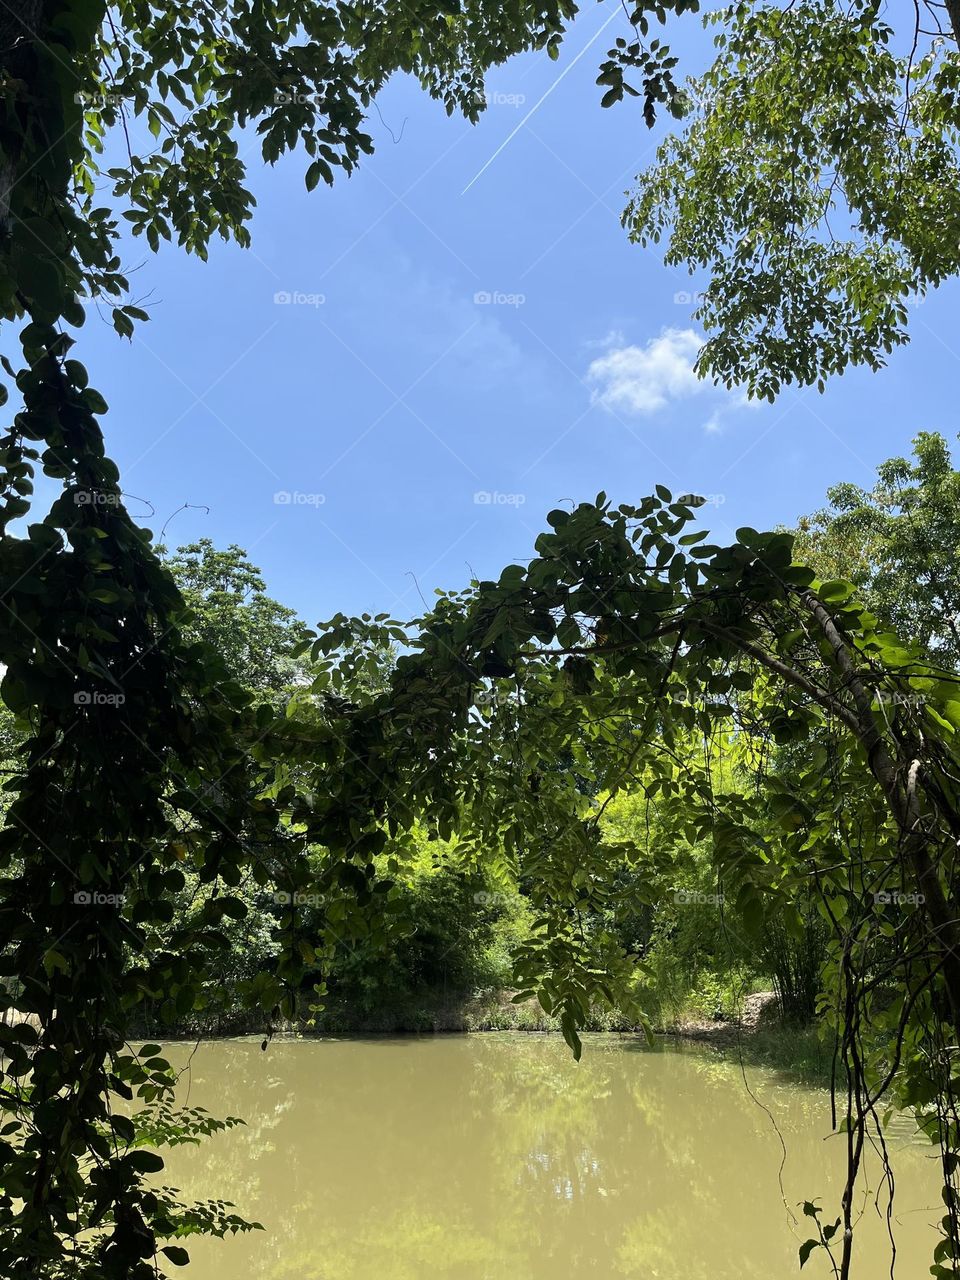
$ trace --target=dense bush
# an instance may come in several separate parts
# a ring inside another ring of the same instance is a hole
[[[433,866],[426,853],[392,889],[392,922],[388,944],[372,945],[361,939],[339,946],[325,975],[331,1006],[347,1006],[363,1016],[425,1003],[461,1002],[476,993],[508,987],[511,979],[511,949],[525,934],[529,926],[529,906],[515,888],[493,882],[487,873]]]

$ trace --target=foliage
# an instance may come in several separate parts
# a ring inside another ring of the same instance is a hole
[[[666,263],[710,272],[696,314],[709,335],[696,365],[701,374],[772,400],[784,383],[817,384],[854,363],[879,368],[892,348],[906,341],[907,305],[960,268],[960,167],[960,65],[956,45],[960,6],[946,6],[955,29],[923,31],[921,17],[935,11],[909,5],[898,32],[877,0],[805,0],[795,5],[737,2],[709,16],[718,25],[716,62],[688,88],[686,129],[661,145],[654,165],[642,175],[623,217],[632,239],[644,244],[667,238]]]
[[[756,964],[771,975],[782,1019],[789,1024],[802,1027],[813,1021],[823,995],[822,976],[828,953],[829,929],[819,912],[815,894],[810,894],[798,903],[799,916],[791,932],[774,914],[766,921],[757,947]]]
[[[708,840],[672,849],[662,831],[656,799],[646,793],[652,777],[635,780],[609,802],[601,824],[605,841],[627,843],[642,851],[640,862],[632,866],[625,862],[617,877],[619,892],[606,921],[626,953],[636,956],[638,972],[635,993],[644,1011],[656,1027],[669,1027],[688,1018],[733,1017],[752,978],[755,944],[747,941],[747,932],[733,902],[727,903]]]
[[[301,639],[304,627],[292,610],[269,597],[260,571],[249,562],[246,551],[235,545],[222,552],[206,537],[167,556],[162,547],[158,549],[194,618],[185,628],[186,638],[201,640],[221,655],[233,679],[251,691],[276,693],[297,678],[297,668],[293,653]]]
[[[77,252],[69,255],[65,283],[96,296],[121,299],[128,285],[115,258],[118,213],[155,250],[165,238],[204,258],[213,236],[249,243],[248,223],[253,205],[237,129],[251,129],[259,139],[262,159],[272,165],[285,153],[301,146],[308,157],[306,187],[332,183],[337,170],[349,174],[374,145],[364,126],[367,107],[394,72],[412,73],[448,109],[476,119],[484,104],[483,77],[486,69],[527,48],[555,49],[575,8],[564,0],[529,5],[518,1],[495,7],[389,3],[372,12],[346,0],[310,5],[291,0],[268,9],[245,0],[226,6],[121,0],[106,20],[103,5],[91,5],[82,40],[68,3],[49,7],[53,39],[72,55],[66,125],[80,147],[71,190],[79,208],[70,221]],[[102,173],[99,164],[109,130],[123,128],[128,160]],[[114,324],[122,335],[144,317],[139,309],[121,305],[114,313]],[[113,195],[114,207],[101,205],[105,181]]]
[[[960,670],[960,471],[953,468],[947,443],[940,434],[923,432],[914,439],[913,459],[891,458],[879,466],[877,483],[869,491],[850,483],[835,485],[828,492],[829,506],[800,521],[797,533],[797,555],[827,577],[846,577],[855,583],[864,602],[894,631],[924,648],[937,663]]]
[[[15,95],[9,100],[6,163],[14,171],[37,146],[37,179],[57,201],[59,218],[36,203],[30,191],[16,192],[3,220],[12,226],[14,271],[28,275],[49,311],[63,299],[69,324],[83,323],[78,296],[104,299],[118,333],[127,337],[148,315],[126,299],[129,289],[117,252],[119,217],[155,251],[165,239],[205,258],[214,236],[247,245],[253,204],[238,130],[251,130],[259,140],[262,160],[271,165],[286,153],[302,147],[308,161],[305,178],[308,190],[353,171],[374,146],[365,126],[367,109],[394,73],[413,74],[432,97],[475,122],[485,105],[484,75],[488,69],[525,50],[545,50],[554,59],[577,6],[569,0],[512,0],[494,7],[476,3],[387,3],[372,10],[350,0],[318,4],[287,0],[269,9],[246,0],[223,6],[168,0],[122,0],[108,11],[99,0],[29,0],[21,20],[11,12],[1,27],[11,86],[23,60],[38,59],[49,82],[35,119],[24,129]],[[696,0],[672,0],[664,7],[642,0],[626,13],[636,39],[618,40],[601,72],[603,82],[637,95],[622,74],[641,69],[646,118],[652,123],[657,102],[670,102],[675,94],[668,48],[644,41],[648,10],[664,20],[666,10],[696,9]],[[26,309],[12,276],[0,296],[0,313],[11,319]],[[127,162],[101,169],[109,136],[121,130]],[[73,169],[65,186],[62,165],[68,158]],[[45,139],[53,155],[44,157],[38,145]]]
[[[391,931],[386,946],[373,946],[364,938],[337,946],[323,972],[331,1007],[347,1007],[354,1016],[405,1008],[435,999],[459,1003],[476,993],[505,987],[511,978],[511,947],[527,936],[529,923],[527,905],[516,889],[494,879],[486,866],[471,871],[457,864],[455,851],[436,848],[436,843],[423,840],[417,855],[397,871],[387,898]],[[381,872],[391,860],[388,853],[381,861]]]
[[[699,0],[665,0],[661,3],[641,0],[630,8],[624,7],[633,31],[633,39],[618,37],[601,66],[597,84],[605,89],[600,106],[609,107],[623,100],[625,95],[632,98],[643,97],[643,117],[649,128],[655,123],[658,103],[665,105],[672,116],[682,117],[684,110],[684,96],[673,80],[672,70],[679,60],[658,39],[648,40],[651,13],[663,24],[669,12],[678,15],[699,10]],[[642,91],[632,82],[638,72],[641,78]]]

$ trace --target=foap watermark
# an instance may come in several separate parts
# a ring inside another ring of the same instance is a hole
[[[273,296],[274,305],[307,306],[311,306],[315,308],[325,305],[326,301],[326,295],[318,292],[308,292],[297,290],[281,290],[275,292]]]
[[[125,694],[121,692],[105,692],[94,690],[77,690],[73,696],[74,704],[79,707],[122,707],[126,700]]]
[[[707,114],[712,110],[717,98],[717,91],[703,83],[689,78],[684,86],[679,88],[671,105],[671,113],[680,118],[684,118],[696,112]]]
[[[474,100],[479,107],[504,106],[516,108],[524,105],[527,99],[525,94],[508,92],[497,90],[489,90],[481,92],[477,92],[474,96]]]
[[[477,707],[490,709],[505,705],[511,701],[512,695],[510,691],[492,688],[477,690],[474,700]]]
[[[474,293],[473,298],[474,305],[496,305],[511,306],[515,308],[522,306],[526,300],[526,295],[522,293],[505,292],[497,290],[492,291],[482,290]]]
[[[487,891],[479,891],[473,894],[473,901],[477,906],[492,907],[498,907],[505,906],[514,899],[511,895],[505,892]]]
[[[693,292],[685,290],[681,290],[674,293],[673,298],[674,305],[700,305],[703,301],[706,295],[702,292]]]
[[[308,506],[318,507],[324,505],[326,501],[326,495],[322,493],[311,493],[299,491],[290,491],[282,490],[274,493],[273,502],[277,505]]]
[[[320,105],[322,100],[320,94],[314,90],[306,90],[302,88],[295,88],[283,89],[277,88],[274,92],[274,105]]]
[[[108,93],[84,91],[78,91],[73,96],[74,102],[82,107],[87,111],[96,111],[108,108],[118,108],[124,100],[122,95]]]
[[[724,902],[724,895],[717,893],[709,893],[693,890],[675,890],[673,896],[673,902],[678,905],[698,905],[721,906]]]
[[[692,492],[679,495],[675,500],[676,502],[683,505],[697,505],[695,506],[708,505],[717,508],[725,504],[726,498],[726,494],[701,494]]]
[[[98,506],[98,507],[119,506],[122,501],[122,494],[94,489],[82,489],[74,491],[73,498],[75,505]]]
[[[505,493],[497,491],[476,491],[473,496],[473,501],[475,505],[512,506],[520,506],[525,504],[527,495],[519,493]]]
[[[276,891],[273,896],[273,902],[279,906],[304,906],[319,907],[322,900],[321,894],[315,893],[308,893],[300,891],[292,893],[285,891]]]
[[[893,905],[901,907],[913,907],[922,905],[925,901],[925,895],[921,893],[893,891],[879,891],[872,894],[875,905]]]
[[[122,893],[106,893],[99,891],[78,890],[73,895],[73,904],[87,906],[89,905],[98,906],[104,905],[121,906],[126,902],[126,895]]]
[[[893,708],[904,708],[920,712],[926,705],[926,699],[922,694],[876,689],[877,701],[884,707]]]

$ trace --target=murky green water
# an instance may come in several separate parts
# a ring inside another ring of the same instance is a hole
[[[842,1138],[830,1137],[827,1095],[786,1084],[775,1074],[748,1068],[750,1087],[771,1113],[786,1145],[785,1200],[800,1220],[794,1225],[777,1185],[782,1149],[771,1120],[748,1095],[739,1068],[693,1046],[650,1051],[632,1040],[590,1036],[578,1066],[558,1037],[499,1035],[274,1042],[265,1053],[250,1039],[205,1044],[194,1054],[182,1095],[216,1113],[244,1116],[247,1126],[169,1155],[167,1179],[193,1198],[225,1197],[267,1228],[250,1236],[191,1243],[193,1280],[561,1280],[576,1277],[639,1277],[645,1280],[776,1280],[797,1275],[797,1247],[810,1233],[796,1203],[818,1197],[832,1209],[838,1202],[843,1169]],[[940,1190],[930,1149],[891,1135],[897,1190],[893,1224],[898,1247],[897,1278],[912,1280],[928,1275]],[[856,1253],[859,1280],[880,1280],[890,1272],[885,1226],[864,1189]],[[826,1260],[814,1254],[803,1276],[829,1276]],[[185,1063],[188,1047],[177,1045],[169,1056]]]

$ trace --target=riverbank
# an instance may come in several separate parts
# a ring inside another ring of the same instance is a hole
[[[559,1020],[545,1013],[535,997],[517,1002],[515,992],[508,989],[471,996],[424,993],[421,997],[394,1001],[381,1007],[365,1009],[352,1002],[331,1000],[318,1012],[305,1002],[299,1017],[282,1028],[287,1031],[332,1035],[453,1033],[502,1031],[559,1032]],[[771,991],[747,995],[737,1018],[703,1018],[688,1009],[671,1016],[650,1016],[657,1034],[672,1034],[719,1043],[737,1039],[737,1035],[754,1032],[775,1017],[775,997]],[[255,1034],[263,1029],[262,1019],[248,1010],[240,1008],[211,1018],[190,1018],[177,1028],[177,1034],[211,1036]],[[643,1032],[643,1026],[619,1010],[594,1009],[583,1029],[588,1032]],[[163,1027],[146,1026],[143,1034],[163,1035]]]
[[[814,1025],[798,1026],[768,1022],[752,1027],[739,1028],[734,1024],[723,1024],[714,1028],[681,1025],[670,1031],[661,1032],[664,1036],[708,1045],[724,1058],[741,1061],[745,1066],[764,1067],[780,1071],[797,1083],[823,1087],[830,1087],[833,1064],[832,1046],[822,1040],[819,1029]]]
[[[305,1036],[387,1036],[505,1032],[559,1034],[559,1024],[532,999],[514,1004],[510,990],[465,1000],[423,1002],[370,1012],[334,1005],[313,1016],[272,1028],[275,1033]],[[653,1026],[654,1035],[667,1039],[693,1041],[711,1048],[721,1057],[781,1070],[801,1084],[829,1085],[832,1053],[822,1042],[816,1027],[780,1024],[773,992],[760,992],[746,996],[738,1018],[722,1020],[683,1016]],[[264,1033],[264,1023],[239,1010],[236,1015],[176,1028],[177,1037],[211,1039]],[[618,1011],[596,1011],[584,1031],[627,1035],[644,1034],[644,1029]],[[171,1034],[158,1027],[143,1030],[150,1037]]]

